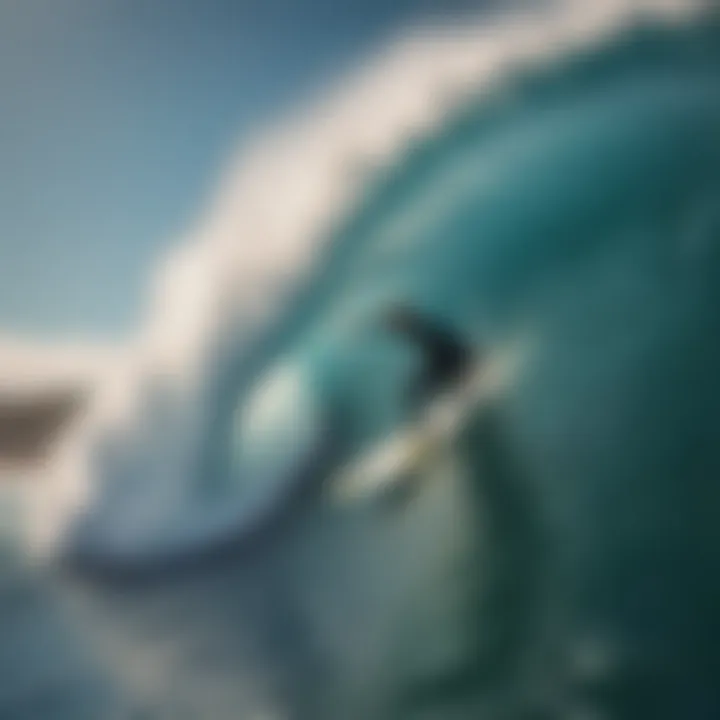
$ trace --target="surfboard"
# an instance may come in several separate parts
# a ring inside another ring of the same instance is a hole
[[[517,353],[497,353],[496,358],[489,357],[475,367],[449,391],[432,399],[416,421],[402,427],[388,438],[382,440],[348,464],[330,486],[331,495],[340,502],[347,502],[391,492],[394,486],[427,472],[451,450],[459,434],[469,421],[498,392],[505,386],[517,367]]]

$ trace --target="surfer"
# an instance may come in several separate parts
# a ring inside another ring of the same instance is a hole
[[[406,396],[409,413],[406,424],[348,466],[334,485],[334,492],[341,497],[351,498],[377,493],[394,507],[414,496],[421,480],[437,471],[436,463],[448,458],[446,450],[480,398],[478,381],[483,355],[441,322],[405,304],[396,304],[384,311],[379,319],[381,327],[417,347],[422,355],[421,367],[409,385]]]
[[[394,508],[415,496],[420,480],[433,472],[434,461],[444,457],[443,450],[465,414],[464,409],[469,396],[469,388],[464,387],[477,366],[477,353],[454,332],[436,320],[404,304],[393,306],[382,314],[380,322],[384,329],[416,346],[422,355],[421,368],[410,384],[406,396],[409,413],[408,424],[349,467],[336,487],[343,496],[352,497],[380,490],[380,496]]]
[[[476,353],[451,330],[429,317],[405,305],[395,305],[383,317],[383,326],[395,334],[409,340],[419,348],[422,354],[422,365],[419,373],[408,391],[408,401],[412,414],[416,412],[438,394],[458,385],[477,364]]]

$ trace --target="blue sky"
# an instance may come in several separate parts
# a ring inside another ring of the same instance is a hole
[[[136,323],[154,265],[163,252],[194,219],[214,187],[227,155],[246,131],[279,114],[349,66],[398,27],[415,17],[474,4],[439,0],[113,0],[0,0],[0,279],[0,330],[42,337],[75,336],[110,338],[126,333]]]

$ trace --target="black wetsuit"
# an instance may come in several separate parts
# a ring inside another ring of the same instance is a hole
[[[455,333],[429,318],[407,309],[394,310],[388,320],[388,327],[394,332],[408,339],[420,349],[423,357],[423,364],[408,393],[408,401],[412,411],[415,412],[437,393],[443,391],[461,380],[473,363],[475,355],[469,346],[462,342]]]

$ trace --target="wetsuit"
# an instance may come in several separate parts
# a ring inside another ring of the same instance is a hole
[[[408,401],[412,412],[419,410],[431,397],[459,382],[468,371],[473,363],[475,355],[469,346],[464,343],[449,329],[427,317],[407,308],[399,308],[393,310],[386,318],[386,326],[395,333],[408,339],[422,351],[423,363],[419,374],[415,379],[408,393]]]

